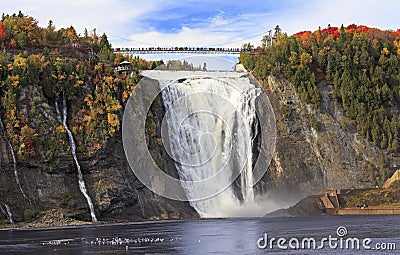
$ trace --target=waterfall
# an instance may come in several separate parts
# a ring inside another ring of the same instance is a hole
[[[63,97],[63,102],[62,117],[58,106],[57,100],[55,103],[55,107],[56,111],[57,119],[64,127],[66,131],[68,136],[71,149],[73,158],[78,172],[78,179],[79,187],[81,192],[84,196],[90,209],[90,211],[91,217],[93,222],[97,222],[97,220],[94,209],[94,206],[90,197],[88,193],[87,192],[86,186],[84,181],[81,169],[76,153],[76,146],[72,133],[69,128],[67,124],[67,107],[65,95]]]
[[[13,150],[13,148],[9,140],[7,140],[8,145],[12,156],[13,162],[13,170],[17,186],[18,186],[20,191],[24,198],[29,200],[23,189],[22,190],[21,182],[20,182],[17,170],[17,163],[15,154]]]
[[[0,118],[0,128],[4,133],[4,135],[7,145],[8,146],[12,157],[13,163],[13,170],[16,183],[20,191],[24,198],[30,202],[31,202],[30,200],[25,193],[22,187],[19,177],[17,169],[17,162],[16,157],[11,143],[8,139],[7,140],[6,133],[1,117]]]
[[[5,208],[5,212],[2,208],[2,210],[7,216],[7,220],[8,218],[9,223],[14,225],[14,222],[12,214],[10,207],[6,204],[4,204]]]
[[[255,108],[255,100],[257,96],[261,93],[260,89],[256,89],[252,84],[242,95],[241,100],[237,106],[240,111],[242,116],[244,120],[244,127],[240,128],[248,128],[247,136],[242,139],[246,141],[249,145],[246,148],[246,171],[241,176],[241,180],[242,184],[241,186],[242,190],[241,190],[244,197],[243,199],[248,202],[254,202],[253,177],[252,167],[253,167],[252,157],[254,141],[257,135],[258,123]]]
[[[205,72],[201,78],[198,72],[186,72],[186,78],[175,79],[177,72],[156,71],[147,76],[159,80],[163,102],[166,112],[163,123],[167,123],[169,144],[166,149],[175,162],[181,180],[191,182],[182,182],[190,203],[202,217],[255,216],[264,215],[265,209],[257,210],[258,206],[254,196],[253,185],[253,173],[252,164],[253,142],[257,134],[257,124],[255,100],[261,93],[260,89],[251,84],[249,78],[233,72],[215,72],[213,76],[208,76]],[[212,191],[213,195],[202,197],[205,190]],[[239,188],[232,185],[233,181],[239,184]]]

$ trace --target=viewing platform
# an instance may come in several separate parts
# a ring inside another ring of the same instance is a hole
[[[400,215],[400,207],[398,204],[388,205],[382,205],[374,206],[366,204],[361,204],[354,207],[342,207],[341,202],[344,196],[352,194],[353,195],[360,194],[371,189],[353,189],[349,190],[327,190],[324,195],[321,196],[320,199],[322,201],[322,205],[320,209],[325,209],[326,213],[332,215],[394,215],[392,214]]]

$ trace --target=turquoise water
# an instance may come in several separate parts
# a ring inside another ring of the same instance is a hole
[[[140,223],[113,224],[29,230],[6,230],[0,231],[0,254],[134,254],[300,254],[400,254],[400,216],[318,216],[316,217],[269,218],[251,218],[217,219],[189,221],[175,221]],[[352,249],[352,242],[356,238],[360,245],[360,249]],[[316,242],[316,248],[308,247],[308,242],[313,238]],[[281,248],[277,243],[279,238],[285,238],[286,242],[281,241]],[[318,249],[324,237],[328,240],[323,243],[323,249]],[[363,247],[363,241],[368,243],[369,251]],[[337,241],[331,241],[331,248],[328,241],[329,236]],[[338,234],[342,235],[342,248],[340,248],[340,239]],[[377,245],[387,249],[381,250],[376,250]],[[346,240],[351,239],[349,245],[346,250]],[[300,249],[296,249],[296,239]],[[276,239],[272,241],[272,247],[270,246],[272,237]],[[264,244],[267,235],[267,245]]]

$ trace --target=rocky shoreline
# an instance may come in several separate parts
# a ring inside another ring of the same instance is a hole
[[[312,216],[326,214],[325,209],[322,208],[323,205],[319,195],[313,195],[305,198],[301,200],[296,204],[288,208],[282,209],[266,214],[265,217],[289,217],[308,216]]]

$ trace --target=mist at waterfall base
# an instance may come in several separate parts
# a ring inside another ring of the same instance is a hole
[[[257,159],[254,154],[254,141],[260,137],[259,130],[264,128],[259,122],[256,110],[256,99],[262,94],[267,95],[260,88],[251,82],[249,74],[245,73],[222,71],[178,71],[162,69],[142,72],[143,76],[158,84],[165,112],[161,125],[161,133],[163,146],[175,163],[175,167],[179,176],[180,186],[183,186],[186,198],[201,217],[209,218],[222,217],[243,217],[262,216],[269,212],[288,206],[288,204],[276,201],[265,192],[255,192],[253,187],[261,178],[260,174],[253,176],[253,170],[254,164]],[[133,143],[127,149],[124,141],[124,147],[129,163],[136,176],[149,188],[158,194],[168,198],[174,199],[181,196],[172,193],[164,194],[170,190],[176,190],[168,183],[171,180],[161,181],[158,173],[151,172],[148,168],[140,169],[142,162],[133,160],[129,152],[134,150],[136,157],[143,161],[143,156],[137,153],[141,149],[135,149],[141,144]],[[269,144],[268,150],[273,152],[275,144],[275,119],[268,99],[273,126],[271,134],[273,142]],[[270,160],[266,160],[263,172],[267,171]],[[128,104],[127,108],[141,103],[135,101]],[[145,81],[142,88],[150,86],[151,82]],[[197,62],[210,63],[206,57]],[[138,115],[129,117],[137,122]],[[135,92],[135,98],[142,92]],[[165,190],[159,186],[167,186]],[[124,123],[129,122],[124,117]],[[135,90],[140,91],[139,85]],[[163,173],[161,169],[155,169],[158,171]],[[154,174],[154,177],[145,176]]]

